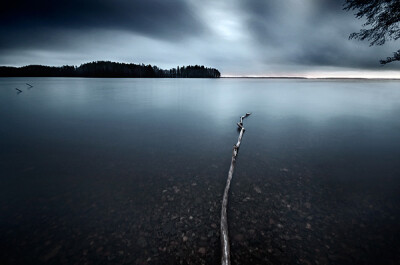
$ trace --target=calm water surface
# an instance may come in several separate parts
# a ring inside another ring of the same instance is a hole
[[[229,217],[232,258],[233,264],[396,264],[400,259],[400,81],[221,79],[122,79],[0,78],[0,264],[218,264],[220,257],[219,225],[220,205],[230,162],[231,150],[237,139],[236,121],[246,112],[254,113],[244,121],[246,129],[230,194]],[[30,90],[24,83],[35,85]],[[14,88],[24,90],[19,95]]]

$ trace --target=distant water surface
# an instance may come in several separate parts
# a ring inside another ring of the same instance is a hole
[[[232,264],[396,264],[400,259],[400,82],[376,80],[280,80],[258,79],[119,79],[59,78],[0,78],[0,264],[218,264],[220,257],[219,220],[221,199],[229,167],[232,148],[237,139],[236,123],[245,112],[253,112],[245,121],[246,128],[231,189],[228,216],[230,228]],[[17,95],[16,87],[24,91]],[[30,89],[25,83],[34,85]]]

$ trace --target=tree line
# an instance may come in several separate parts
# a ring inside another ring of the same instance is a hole
[[[3,77],[114,77],[147,78],[220,78],[220,72],[216,69],[198,65],[190,66],[183,66],[170,69],[162,69],[156,66],[140,64],[111,62],[112,61],[97,61],[83,64],[79,66],[68,66],[68,65],[59,67],[40,65],[31,65],[20,67],[16,67],[0,66],[0,76]]]

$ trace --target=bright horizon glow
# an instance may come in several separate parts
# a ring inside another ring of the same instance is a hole
[[[353,78],[374,79],[396,79],[400,80],[400,71],[333,71],[331,72],[318,72],[296,73],[279,73],[260,75],[254,75],[250,74],[246,75],[226,74],[221,74],[221,77],[230,78],[228,77],[237,78],[281,78],[307,78],[311,79],[316,78],[349,78],[349,79]]]

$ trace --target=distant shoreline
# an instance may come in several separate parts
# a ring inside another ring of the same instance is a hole
[[[400,78],[376,78],[356,77],[289,77],[285,76],[277,77],[256,77],[236,76],[238,77],[232,76],[222,76],[219,78],[230,79],[293,79],[312,80],[393,80],[400,81]]]
[[[217,79],[259,79],[282,80],[362,80],[369,81],[367,80],[374,81],[374,80],[381,81],[400,81],[400,78],[373,78],[339,77],[320,78],[306,77],[224,77],[222,76]],[[190,78],[194,79],[198,78],[203,79],[216,79],[209,77],[110,77],[88,76],[4,76],[0,75],[0,78],[42,78],[40,77],[47,78],[95,78],[102,79],[100,78],[119,79],[141,79],[139,78],[146,79],[185,79]]]
[[[0,66],[0,77],[79,77],[102,78],[220,78],[221,74],[216,68],[209,68],[202,65],[177,66],[176,68],[166,69],[162,69],[156,66],[130,63],[122,63],[107,61],[97,61],[95,62],[85,63],[78,66],[74,66],[66,65],[57,67],[53,66],[39,65],[31,65],[19,67]]]
[[[362,78],[342,77],[322,78],[300,77],[220,77],[218,79],[258,79],[281,80],[348,80],[381,81],[400,81],[400,78]],[[109,77],[87,76],[1,76],[0,74],[0,78],[94,78],[99,79],[103,78],[112,79],[186,79],[190,78],[195,79],[216,79],[212,77]]]

